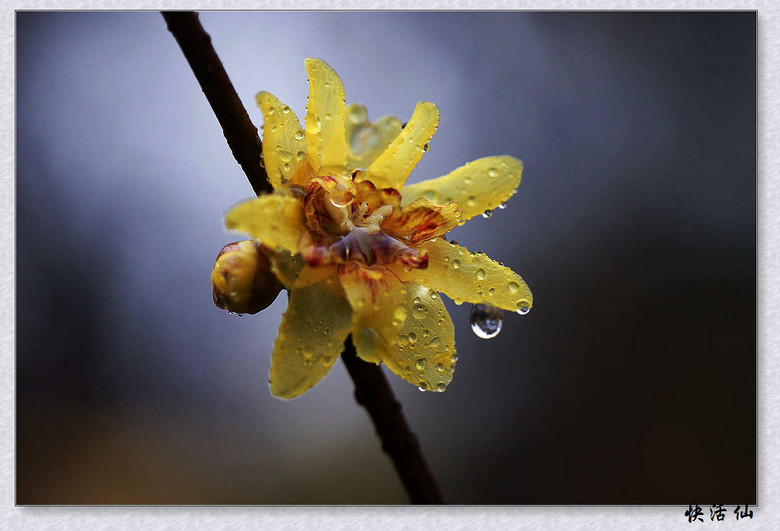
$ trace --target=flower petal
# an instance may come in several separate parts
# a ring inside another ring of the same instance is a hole
[[[422,243],[421,250],[428,253],[428,267],[424,269],[412,269],[407,271],[397,266],[390,266],[402,280],[422,284],[433,290],[445,293],[457,304],[465,302],[478,303],[513,311],[530,309],[533,302],[532,294],[523,279],[510,269],[492,260],[483,253],[471,253],[466,249],[438,238]]]
[[[259,239],[264,246],[271,249],[281,248],[293,254],[298,253],[298,241],[305,228],[304,214],[300,201],[294,197],[278,194],[271,194],[261,196],[239,204],[229,211],[224,218],[227,229],[248,234],[254,238]]]
[[[406,301],[406,290],[398,277],[387,269],[379,267],[370,268],[360,266],[354,263],[339,266],[339,279],[352,309],[353,328],[353,340],[358,356],[364,360],[379,364],[386,356],[391,344],[395,339],[406,316],[404,308]]]
[[[306,263],[300,271],[295,280],[293,287],[296,289],[305,287],[325,280],[327,277],[336,275],[339,267],[335,265],[329,266],[314,267],[307,264]],[[298,255],[301,261],[304,260]]]
[[[461,215],[457,204],[453,202],[442,205],[432,204],[424,198],[420,198],[408,206],[394,209],[393,213],[383,222],[381,226],[383,231],[401,238],[410,243],[418,243],[444,234],[458,225]]]
[[[373,182],[379,188],[391,187],[400,190],[411,172],[422,157],[426,145],[430,140],[437,128],[439,119],[439,113],[437,108],[434,104],[426,102],[419,102],[416,107],[412,116],[409,121],[390,145],[369,167],[367,171],[367,178]]]
[[[404,187],[402,191],[404,205],[409,204],[422,196],[434,203],[443,204],[450,201],[456,201],[462,212],[462,219],[467,220],[488,210],[494,209],[510,198],[520,184],[523,167],[522,161],[509,156],[493,156],[475,160],[441,177]]]
[[[297,280],[305,266],[303,259],[299,254],[292,254],[284,250],[275,252],[271,251],[266,253],[270,260],[272,272],[285,288],[289,290],[294,287],[298,287]]]
[[[254,97],[263,114],[264,119],[263,132],[263,157],[266,171],[275,190],[279,190],[286,182],[304,182],[308,175],[302,175],[295,179],[297,173],[308,174],[303,168],[307,165],[306,150],[306,143],[303,130],[297,117],[290,107],[284,104],[271,94],[267,92],[260,92]]]
[[[348,160],[348,165],[350,169],[366,168],[380,155],[401,132],[401,124],[399,120],[391,116],[382,117],[373,125],[368,119],[366,107],[358,103],[352,103],[346,107],[346,127],[345,132],[347,143],[349,147]]]
[[[389,369],[405,380],[426,390],[437,391],[444,391],[452,379],[456,360],[456,355],[453,324],[445,306],[438,295],[427,287],[405,282],[407,302],[406,311],[407,315],[396,339],[392,344],[390,353],[384,356],[383,360]]]
[[[283,316],[278,336],[273,349],[269,383],[272,394],[277,397],[287,399],[296,397],[317,384],[330,370],[342,351],[344,342],[350,331],[351,321],[351,311],[347,300],[335,290],[338,286],[331,278],[331,286],[326,281],[290,292],[288,307]]]
[[[310,85],[307,112],[305,119],[306,136],[309,158],[315,171],[321,175],[328,172],[341,173],[346,172],[347,156],[347,146],[345,136],[345,93],[341,79],[329,65],[320,59],[306,58],[305,63]]]

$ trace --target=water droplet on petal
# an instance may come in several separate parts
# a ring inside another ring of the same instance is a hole
[[[502,328],[503,320],[503,310],[482,304],[473,304],[470,315],[470,322],[473,332],[479,337],[483,339],[489,339],[498,335]]]
[[[482,215],[483,218],[489,218],[492,216],[493,212],[493,211],[489,209],[485,211],[484,211]]]
[[[498,171],[494,168],[489,168],[487,172],[487,173],[489,177],[494,178],[498,175]]]
[[[476,270],[476,278],[479,280],[484,280],[486,276],[484,269],[480,268]]]
[[[460,268],[460,262],[458,259],[454,259],[456,260],[453,260],[452,265],[453,269],[457,269],[456,270]]]
[[[417,360],[416,365],[417,369],[419,370],[423,370],[426,362],[427,361],[425,358],[421,358]]]
[[[304,139],[305,135],[303,131],[301,130],[299,130],[294,133],[294,137],[295,139],[300,141]]]
[[[437,384],[437,391],[440,392],[444,392],[446,389],[446,384],[445,384],[442,382],[441,382]]]
[[[422,152],[427,152],[429,149],[429,145],[427,142],[422,148]]]
[[[527,315],[530,311],[530,307],[526,301],[520,301],[517,305],[518,309],[515,311],[520,315]]]
[[[515,282],[510,282],[508,285],[509,292],[513,294],[518,292],[519,290],[519,284],[518,284]]]
[[[419,390],[423,392],[427,391],[428,386],[427,382],[423,381],[421,381],[419,386],[418,389]]]
[[[507,208],[507,203],[505,202],[503,202],[499,204],[498,208],[503,210]]]

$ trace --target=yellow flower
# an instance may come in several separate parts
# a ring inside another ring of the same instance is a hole
[[[502,204],[514,193],[521,180],[522,162],[508,156],[487,157],[469,163],[440,178],[404,187],[406,179],[426,150],[438,123],[438,108],[429,102],[418,103],[409,122],[403,128],[398,120],[388,116],[372,124],[361,104],[346,105],[342,81],[326,62],[310,58],[305,61],[310,88],[304,129],[292,110],[266,91],[255,96],[264,117],[263,160],[275,192],[240,204],[226,214],[226,227],[251,235],[269,258],[272,271],[290,295],[273,351],[269,383],[273,396],[292,399],[314,386],[328,373],[341,352],[346,338],[351,332],[358,356],[369,363],[383,363],[400,377],[426,390],[443,391],[452,379],[456,358],[452,321],[438,293],[446,294],[457,303],[472,302],[524,313],[531,309],[532,295],[519,275],[481,253],[474,253],[442,238],[445,233],[464,221]]]

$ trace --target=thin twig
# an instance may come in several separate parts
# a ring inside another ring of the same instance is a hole
[[[262,145],[256,128],[252,123],[211,43],[211,38],[203,29],[195,12],[162,12],[169,30],[175,38],[186,58],[211,106],[222,128],[226,139],[235,159],[241,166],[256,194],[273,192],[273,190],[261,161],[262,153]]]
[[[257,131],[240,101],[211,43],[210,37],[203,29],[196,14],[192,12],[162,12],[169,30],[176,39],[195,74],[219,121],[235,158],[242,167],[256,194],[269,192],[273,189],[260,162],[262,147]],[[342,358],[355,385],[355,399],[367,410],[382,442],[382,447],[392,460],[412,503],[419,504],[439,504],[444,503],[436,482],[425,460],[418,442],[408,425],[388,383],[380,367],[358,359],[350,336],[346,342]]]
[[[358,358],[350,335],[345,343],[345,349],[341,356],[355,384],[355,398],[368,412],[374,423],[376,431],[382,442],[382,447],[392,460],[412,503],[417,504],[444,504],[440,491],[433,475],[425,460],[416,437],[411,431],[402,412],[400,403],[396,400],[386,378],[378,365],[364,362]]]

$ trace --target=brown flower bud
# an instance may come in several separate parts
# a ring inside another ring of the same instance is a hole
[[[265,249],[255,241],[247,240],[225,245],[218,255],[211,276],[214,303],[217,307],[241,314],[246,313],[254,314],[268,307],[275,299],[283,287],[272,271],[270,261],[265,253]]]

